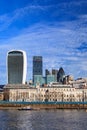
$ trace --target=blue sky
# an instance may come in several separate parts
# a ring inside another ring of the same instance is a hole
[[[27,82],[32,76],[32,57],[35,55],[39,55],[43,56],[43,72],[45,68],[46,69],[58,69],[61,67],[63,67],[65,71],[66,75],[69,74],[73,75],[75,79],[79,77],[87,77],[87,1],[85,0],[32,0],[0,0],[0,84],[4,84],[7,83],[6,61],[7,52],[14,49],[18,49],[26,51],[27,55],[27,60],[28,64],[27,71]]]

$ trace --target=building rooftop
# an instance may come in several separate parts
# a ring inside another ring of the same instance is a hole
[[[4,86],[4,90],[6,88],[10,89],[8,88],[13,89],[36,89],[36,88],[27,84],[8,84]]]
[[[52,87],[63,88],[72,88],[72,85],[63,84],[59,84],[59,82],[54,82],[50,84],[48,84],[48,87]]]

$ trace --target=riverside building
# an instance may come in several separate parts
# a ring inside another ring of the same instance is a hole
[[[53,83],[49,86],[43,87],[37,86],[36,88],[32,86],[32,87],[28,85],[25,85],[21,84],[23,85],[18,84],[12,85],[14,84],[9,84],[4,87],[4,99],[10,101],[18,101],[22,102],[23,101],[28,102],[26,101],[31,102],[35,101],[38,102],[55,102],[53,101],[60,102],[87,102],[87,89],[83,89],[75,88],[70,85],[66,85],[55,83]]]
[[[8,84],[25,84],[26,78],[26,72],[27,66],[26,53],[24,51],[18,50],[11,50],[13,51],[9,51],[7,55],[7,76]]]
[[[30,85],[24,84],[7,84],[4,88],[4,100],[9,101],[17,101],[24,102],[22,101],[26,102],[31,101],[29,102],[36,101],[37,98],[36,97],[37,92],[36,94],[36,88],[34,87],[30,87]]]

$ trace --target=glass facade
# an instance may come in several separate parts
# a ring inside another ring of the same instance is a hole
[[[12,51],[8,53],[7,61],[8,71],[8,84],[21,84],[25,81],[23,81],[24,75],[24,57],[23,52],[19,51]]]
[[[33,83],[34,81],[34,75],[41,75],[41,77],[43,72],[42,71],[42,56],[34,56],[33,59]],[[34,82],[34,84],[35,84],[35,83]]]
[[[45,77],[42,77],[42,75],[34,75],[34,83],[35,87],[37,84],[41,85],[45,84]]]
[[[55,77],[54,75],[47,75],[46,78],[46,83],[48,84],[52,82],[56,82]]]

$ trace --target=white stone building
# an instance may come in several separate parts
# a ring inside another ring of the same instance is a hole
[[[49,86],[45,87],[41,87],[37,86],[35,89],[35,87],[31,87],[28,85],[20,85],[22,84],[10,85],[9,84],[5,86],[4,89],[4,100],[13,101],[17,101],[21,102],[24,101],[28,102],[39,101],[44,102],[42,101],[47,101],[52,102],[50,101],[67,102],[72,102],[83,101],[87,101],[87,89],[82,89],[81,87],[81,89],[73,87],[70,85],[62,85],[58,84],[54,85],[51,84],[50,88]]]

